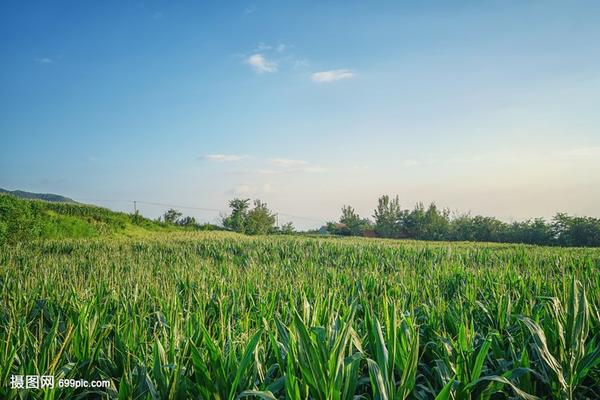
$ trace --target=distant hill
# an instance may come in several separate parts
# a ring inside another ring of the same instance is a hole
[[[77,203],[77,202],[67,197],[55,194],[39,193],[35,193],[18,190],[11,191],[0,188],[0,193],[9,194],[19,198],[34,200],[41,200],[51,202],[56,202]]]

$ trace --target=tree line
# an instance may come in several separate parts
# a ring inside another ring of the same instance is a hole
[[[277,215],[267,208],[267,204],[258,199],[254,200],[253,207],[250,206],[250,199],[242,199],[236,198],[228,202],[231,214],[221,216],[221,227],[209,224],[199,224],[194,217],[187,216],[183,216],[182,213],[174,209],[167,210],[162,216],[158,218],[158,222],[168,225],[174,225],[182,227],[209,230],[224,229],[250,235],[283,233],[281,234],[286,234],[295,233],[295,228],[291,222],[287,222],[280,227],[276,225]]]
[[[352,206],[344,205],[341,210],[341,215],[338,221],[331,221],[318,230],[306,232],[346,236],[361,236],[400,239],[518,243],[541,245],[576,246],[583,247],[600,247],[600,219],[591,217],[581,217],[558,213],[549,221],[539,218],[507,223],[493,217],[477,215],[473,216],[469,213],[453,214],[447,209],[440,209],[434,202],[426,207],[421,203],[417,203],[413,209],[402,209],[398,196],[383,195],[379,198],[371,219],[360,216]],[[296,232],[291,221],[276,227],[276,215],[260,200],[241,199],[236,198],[228,202],[231,213],[221,217],[221,225],[223,229],[251,235],[264,234],[288,234]],[[193,217],[183,217],[180,212],[170,209],[159,219],[162,223],[201,229],[221,229],[218,226],[207,224],[199,225]]]
[[[433,202],[427,208],[420,202],[411,210],[401,208],[398,196],[392,197],[384,195],[379,198],[373,216],[373,220],[361,217],[352,206],[343,206],[339,222],[329,222],[326,226],[326,231],[331,234],[353,236],[372,236],[385,238],[431,240],[464,241],[476,241],[569,246],[600,246],[600,219],[591,217],[581,217],[558,213],[549,221],[539,218],[516,222],[506,223],[496,218],[478,215],[473,216],[469,213],[452,216],[448,209],[439,209]]]

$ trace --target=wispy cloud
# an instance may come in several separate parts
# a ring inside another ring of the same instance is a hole
[[[226,192],[227,194],[238,195],[246,195],[255,194],[258,190],[257,186],[256,185],[246,184],[239,184],[230,189]]]
[[[419,165],[420,164],[419,161],[411,159],[408,159],[403,161],[403,165],[406,167],[414,167]]]
[[[262,164],[264,168],[250,169],[246,169],[239,171],[235,171],[236,174],[249,175],[279,175],[297,173],[318,173],[328,171],[327,168],[311,164],[310,162],[303,160],[283,158],[257,159],[248,155],[224,154],[208,154],[198,158],[204,160],[223,163],[228,162],[233,162],[248,159],[252,159]]]
[[[304,166],[310,164],[306,161],[302,160],[289,159],[283,158],[275,158],[269,160],[269,163],[275,166],[284,167],[293,167]]]
[[[267,60],[261,53],[257,53],[250,56],[246,59],[246,63],[252,67],[257,73],[270,73],[278,71],[278,66],[275,62]]]
[[[50,64],[54,62],[54,60],[53,59],[46,57],[42,57],[44,58],[37,58],[33,59],[34,62],[44,64]]]
[[[488,165],[492,164],[509,166],[507,165],[536,164],[539,166],[545,166],[554,165],[560,163],[566,163],[574,165],[579,162],[593,162],[597,164],[600,160],[600,146],[583,147],[538,149],[502,149],[474,154],[445,157],[417,159],[406,159],[401,163],[405,167],[421,167],[435,165],[462,165],[475,164]]]
[[[256,6],[253,4],[252,4],[248,6],[244,9],[244,14],[253,14],[256,10]]]
[[[268,43],[263,42],[259,42],[257,46],[255,51],[259,53],[270,51],[277,51],[275,52],[281,53],[285,51],[288,47],[288,45],[284,43],[280,43],[276,45],[266,44]]]
[[[270,167],[271,168],[259,169],[252,172],[262,175],[277,175],[297,173],[317,173],[326,171],[326,168],[318,166],[312,165],[307,161],[301,160],[282,158],[274,158],[265,160]]]
[[[311,74],[311,80],[318,82],[332,82],[340,80],[353,78],[356,74],[352,70],[346,69],[335,69],[337,70],[322,71]]]
[[[292,62],[293,68],[297,69],[309,67],[311,65],[310,64],[309,60],[305,58],[301,58],[291,57],[290,60]]]
[[[240,196],[248,196],[258,194],[270,194],[275,192],[273,186],[269,183],[259,184],[255,184],[243,183],[237,185],[230,189],[226,191],[226,194]]]
[[[206,160],[220,162],[228,162],[239,161],[248,158],[248,156],[246,155],[224,154],[209,154],[207,155],[202,156],[199,158]]]
[[[259,42],[257,46],[256,47],[256,51],[258,52],[262,52],[272,50],[272,46],[267,44],[263,42]]]

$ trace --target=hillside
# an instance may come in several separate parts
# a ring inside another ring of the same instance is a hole
[[[9,194],[19,198],[33,200],[41,200],[51,202],[57,202],[78,203],[70,198],[55,194],[43,193],[35,193],[18,190],[11,191],[4,189],[0,188],[0,193]]]
[[[144,236],[152,232],[160,231],[179,230],[183,229],[147,219],[141,216],[112,211],[101,207],[68,202],[55,202],[23,199],[0,193],[0,243],[14,243],[27,240],[42,239],[77,238],[88,238],[108,236]]]

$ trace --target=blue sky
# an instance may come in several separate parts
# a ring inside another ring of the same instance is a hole
[[[380,193],[399,194],[403,206],[432,201],[455,210],[494,215],[506,220],[551,215],[557,211],[600,216],[600,23],[600,3],[595,1],[315,2],[61,2],[4,2],[0,3],[0,187],[62,194],[129,211],[132,199],[226,210],[226,201],[234,196],[261,198],[279,212],[320,219],[336,218],[342,204],[352,204],[365,216],[370,215]],[[164,207],[141,205],[142,212],[153,217],[164,211]],[[183,210],[204,220],[215,221],[217,213]],[[288,217],[303,229],[320,223]]]

